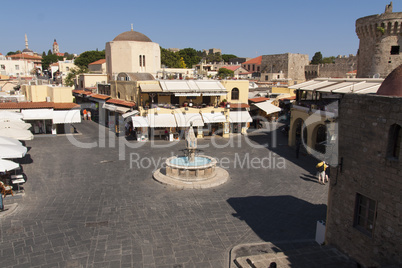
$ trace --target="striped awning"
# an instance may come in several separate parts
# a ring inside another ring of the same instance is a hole
[[[159,127],[175,127],[177,126],[175,118],[176,117],[172,114],[158,114],[150,113],[152,114],[148,114],[147,119],[148,122],[150,127],[154,128]]]
[[[192,126],[198,127],[199,126],[204,126],[204,122],[200,113],[176,113],[178,112],[174,113],[174,114],[177,124],[178,127],[189,127],[192,123]]]

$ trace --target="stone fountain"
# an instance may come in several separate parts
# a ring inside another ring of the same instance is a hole
[[[192,126],[190,126],[186,137],[186,156],[175,156],[168,158],[165,162],[165,167],[154,172],[153,177],[158,182],[178,188],[187,189],[198,189],[214,187],[223,184],[228,180],[229,176],[228,172],[224,169],[217,167],[217,162],[215,158],[204,155],[196,155],[197,147],[197,140]]]

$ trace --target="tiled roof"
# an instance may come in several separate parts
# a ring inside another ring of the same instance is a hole
[[[347,72],[349,74],[357,74],[357,70],[355,70]]]
[[[93,62],[88,65],[91,65],[102,64],[106,62],[106,59],[100,59],[100,60]]]
[[[256,97],[258,98],[253,98],[249,99],[249,101],[254,102],[256,103],[261,102],[268,100],[269,100],[269,98],[263,97]]]
[[[13,102],[8,102],[4,103],[0,103],[0,109],[53,109],[62,110],[76,108],[80,106],[75,103],[64,103],[44,102],[21,102],[17,103]]]
[[[243,103],[230,103],[230,108],[248,108],[251,107],[247,104]]]
[[[98,99],[105,100],[111,98],[110,96],[101,94],[91,94],[90,97]]]
[[[72,93],[86,95],[90,95],[93,93],[91,91],[79,90],[72,90]]]
[[[26,54],[13,54],[15,55],[11,55],[7,57],[19,59],[21,58],[26,59],[31,59],[40,60],[43,58],[40,56],[34,56]]]
[[[133,102],[126,101],[117,99],[110,99],[105,102],[108,103],[120,105],[128,107],[133,107],[137,105]]]
[[[234,71],[241,67],[242,66],[224,66],[221,68],[224,68]]]
[[[261,56],[254,58],[248,61],[242,63],[242,65],[247,64],[255,64],[260,65],[262,61],[262,56]]]

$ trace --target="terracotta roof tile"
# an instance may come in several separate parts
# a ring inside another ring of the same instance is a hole
[[[271,98],[262,97],[258,97],[256,98],[250,98],[249,101],[254,102],[256,103],[265,101],[270,99]]]
[[[0,103],[0,109],[52,109],[63,110],[68,109],[77,108],[80,106],[75,103],[64,103],[44,102],[21,102],[17,103],[13,102],[8,102],[4,103]]]
[[[106,62],[106,60],[104,59],[100,59],[100,60],[93,62],[88,65],[91,65],[102,64]]]
[[[221,68],[224,68],[234,71],[241,67],[242,66],[224,66]]]
[[[52,107],[56,110],[67,110],[76,108],[80,108],[80,105],[79,105],[75,103],[54,103],[54,107]]]
[[[135,102],[131,102],[117,99],[110,99],[105,102],[108,103],[120,105],[128,107],[131,107],[129,108],[136,106]]]
[[[243,103],[230,103],[230,108],[248,108],[251,107],[247,104]]]
[[[72,90],[72,93],[86,95],[91,95],[92,93],[92,91],[80,90]]]
[[[43,58],[40,56],[34,56],[26,54],[16,54],[8,56],[7,57],[19,59],[21,58],[26,59],[31,59],[40,60]]]
[[[261,56],[254,58],[248,61],[242,63],[242,65],[247,64],[254,64],[261,65],[262,60],[262,56]]]
[[[91,94],[90,97],[103,100],[108,100],[106,99],[112,98],[110,96],[101,94]]]

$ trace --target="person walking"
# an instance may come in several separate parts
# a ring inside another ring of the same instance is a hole
[[[84,120],[87,120],[87,110],[85,109],[84,108],[83,113]]]
[[[87,112],[87,117],[90,122],[91,120],[91,112],[89,109]]]
[[[4,211],[5,209],[4,210],[3,197],[3,193],[0,193],[0,211]]]
[[[316,165],[316,167],[319,173],[318,178],[320,184],[324,184],[329,181],[328,176],[325,171],[326,170],[328,166],[327,163],[326,164],[324,160]]]

